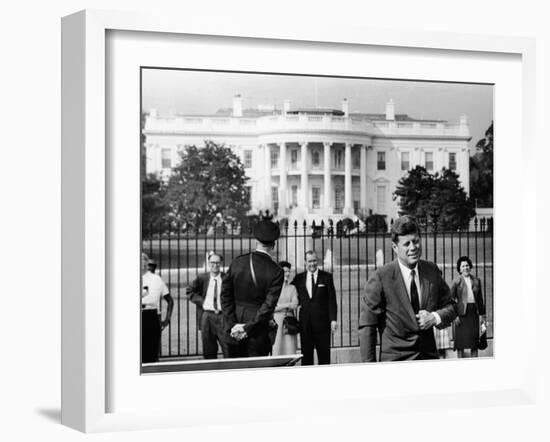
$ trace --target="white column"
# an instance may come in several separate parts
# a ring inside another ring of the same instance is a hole
[[[309,208],[308,199],[308,178],[307,155],[307,142],[300,143],[301,149],[301,206],[305,209]]]
[[[271,152],[269,144],[265,143],[264,148],[265,175],[264,181],[265,185],[264,187],[265,193],[265,198],[264,209],[272,210],[271,185],[271,157],[270,152]]]
[[[363,144],[360,148],[360,207],[363,211],[367,209],[367,149],[366,151],[367,146]]]
[[[287,162],[286,155],[287,151],[285,142],[280,143],[279,168],[280,173],[279,192],[279,209],[281,214],[285,214],[288,205],[287,202]]]
[[[344,212],[347,214],[353,214],[352,189],[352,176],[351,171],[352,167],[351,150],[351,143],[345,143],[345,190],[344,188],[345,195],[345,199]]]
[[[331,210],[332,204],[331,167],[331,160],[330,155],[331,151],[330,148],[332,143],[328,142],[323,142],[324,148],[324,208],[330,210]]]

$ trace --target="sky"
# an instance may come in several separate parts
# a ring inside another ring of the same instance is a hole
[[[472,139],[469,145],[473,148],[478,140],[484,137],[484,133],[493,119],[493,86],[484,84],[449,83],[357,78],[299,76],[292,75],[194,71],[157,69],[142,69],[142,92],[143,110],[156,109],[159,114],[178,113],[202,115],[215,114],[218,109],[232,107],[232,96],[240,94],[243,101],[243,108],[255,108],[259,105],[271,105],[281,110],[285,99],[291,100],[291,107],[316,107],[340,109],[343,98],[348,100],[350,113],[385,113],[385,103],[393,98],[396,114],[408,114],[411,118],[446,120],[451,123],[458,123],[461,115],[468,117]]]

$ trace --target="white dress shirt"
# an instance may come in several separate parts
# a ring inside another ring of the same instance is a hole
[[[312,274],[314,279],[315,285],[317,282],[318,272],[318,268],[314,273],[307,271],[306,278],[306,286],[310,299],[312,298],[313,292],[313,288],[311,282],[311,276]]]
[[[404,265],[398,260],[399,265],[402,276],[405,283],[406,289],[410,301],[411,298],[410,289],[412,281],[412,275],[411,277],[412,270],[415,270],[415,283],[416,283],[419,300],[419,305],[422,305],[422,296],[420,280],[418,266],[418,264],[412,269]],[[441,318],[437,312],[432,312],[436,319],[436,325],[441,324]]]
[[[475,303],[475,298],[473,293],[472,284],[472,279],[469,275],[468,277],[463,277],[463,278],[465,281],[467,288],[467,303]]]
[[[216,311],[214,307],[214,296],[217,295],[217,310],[221,310],[220,296],[222,280],[220,273],[216,276],[210,275],[210,278],[206,296],[203,302],[203,309],[205,310]],[[217,294],[214,293],[215,283],[215,279],[217,282]]]

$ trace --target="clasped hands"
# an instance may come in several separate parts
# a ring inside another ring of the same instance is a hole
[[[436,319],[434,314],[425,310],[420,310],[416,315],[417,323],[418,325],[421,330],[426,330],[430,328],[435,325],[436,325]]]
[[[238,341],[245,339],[247,336],[247,334],[244,328],[244,324],[236,324],[231,328],[230,335],[230,336]]]

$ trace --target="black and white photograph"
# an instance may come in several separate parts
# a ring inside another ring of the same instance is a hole
[[[244,368],[285,367],[438,359],[485,358],[495,356],[493,269],[493,84],[265,73],[141,67],[141,298],[141,357],[143,373]]]

